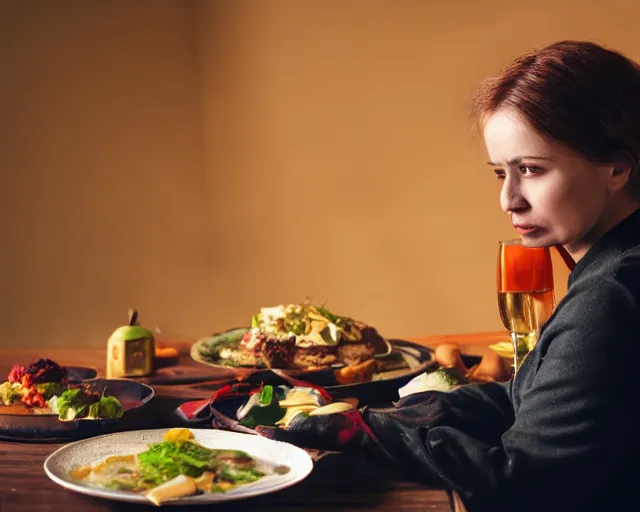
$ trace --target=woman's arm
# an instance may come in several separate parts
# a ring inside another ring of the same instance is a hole
[[[470,511],[543,510],[570,510],[589,498],[589,491],[595,493],[629,448],[625,443],[635,437],[635,426],[623,417],[632,406],[635,393],[628,368],[637,358],[638,345],[636,341],[638,308],[634,296],[616,280],[601,278],[578,284],[562,305],[563,311],[547,326],[536,350],[541,356],[538,368],[515,376],[526,380],[516,386],[523,391],[516,401],[517,413],[514,422],[495,443],[449,422],[422,429],[403,420],[397,424],[396,438],[402,441],[384,443],[394,457],[436,478],[459,493]],[[374,421],[373,430],[378,434]]]
[[[506,383],[488,383],[467,385],[450,392],[428,391],[412,394],[400,400],[395,406],[384,409],[364,409],[363,419],[373,432],[376,442],[368,445],[381,444],[394,459],[411,467],[415,462],[414,472],[421,472],[424,468],[422,454],[415,460],[415,454],[420,454],[424,443],[424,433],[429,429],[445,426],[450,427],[489,444],[499,443],[501,436],[512,426],[514,419],[514,412],[510,397],[511,382]]]

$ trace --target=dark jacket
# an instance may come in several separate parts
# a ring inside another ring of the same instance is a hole
[[[640,214],[638,210],[610,231],[587,252],[570,274],[568,291],[542,329],[536,347],[525,359],[515,378],[507,384],[487,384],[467,386],[450,393],[427,392],[409,396],[399,402],[391,415],[365,411],[365,420],[395,460],[404,461],[411,471],[422,473],[459,492],[469,511],[574,511],[619,510],[625,502],[640,510],[640,499],[634,489],[640,477],[640,429],[636,423],[640,387]]]

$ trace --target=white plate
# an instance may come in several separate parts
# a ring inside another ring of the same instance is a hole
[[[281,475],[269,475],[254,483],[242,485],[225,493],[207,493],[171,501],[165,505],[207,504],[242,499],[274,492],[296,484],[308,476],[314,465],[308,453],[294,445],[270,440],[260,436],[219,430],[191,429],[197,442],[211,449],[235,449],[245,451],[259,462],[271,465],[285,465],[291,469],[288,473]],[[68,476],[71,469],[77,466],[93,463],[111,455],[130,454],[139,453],[146,450],[149,444],[161,442],[168,429],[155,429],[123,432],[105,435],[75,442],[58,449],[45,460],[44,469],[48,477],[56,483],[73,491],[92,496],[114,500],[134,503],[151,504],[143,495],[125,491],[115,491],[89,486],[75,481]]]

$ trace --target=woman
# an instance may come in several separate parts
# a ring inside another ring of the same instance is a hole
[[[473,114],[483,133],[491,167],[502,184],[500,202],[526,246],[562,246],[575,263],[567,293],[548,322],[542,327],[536,348],[526,357],[514,380],[505,385],[493,383],[463,387],[451,393],[427,392],[408,396],[390,410],[363,410],[365,434],[340,437],[336,430],[349,424],[348,418],[338,416],[298,422],[291,430],[264,431],[269,435],[296,442],[341,440],[343,445],[381,446],[390,457],[409,468],[455,490],[470,511],[615,510],[622,504],[638,502],[633,489],[640,467],[640,444],[635,421],[637,368],[640,361],[640,171],[640,67],[621,55],[589,42],[559,42],[518,58],[499,75],[484,82],[473,100]]]

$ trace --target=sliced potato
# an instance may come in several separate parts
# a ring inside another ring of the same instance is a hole
[[[170,500],[188,496],[198,493],[198,488],[194,479],[185,475],[180,475],[144,493],[146,498],[156,505],[160,505],[165,502]]]
[[[208,492],[211,487],[213,480],[215,476],[215,473],[209,471],[205,471],[202,475],[194,480],[197,487],[201,492]]]

